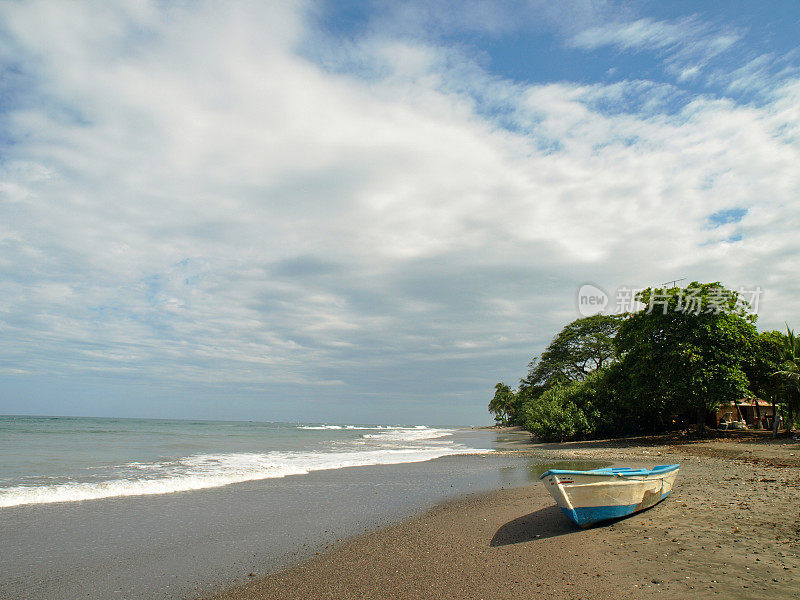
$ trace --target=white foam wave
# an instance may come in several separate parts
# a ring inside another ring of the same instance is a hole
[[[432,442],[397,448],[397,441],[409,442],[408,437],[391,437],[395,435],[407,436],[413,431],[433,437],[447,436],[448,430],[428,430],[424,432],[417,430],[368,434],[383,438],[371,443],[379,447],[346,452],[296,452],[276,451],[260,453],[201,454],[182,458],[178,460],[155,463],[131,463],[122,467],[134,467],[141,471],[141,476],[115,479],[98,482],[79,482],[32,486],[17,486],[0,489],[0,507],[58,502],[65,502],[125,496],[162,494],[224,486],[234,483],[304,474],[314,471],[359,466],[420,462],[448,455],[468,453],[473,449],[447,442]],[[379,441],[390,444],[375,444]]]
[[[426,428],[415,428],[401,429],[373,434],[363,434],[362,437],[366,439],[382,441],[405,442],[410,442],[422,440],[440,438],[451,434],[453,430],[443,429]]]
[[[298,426],[297,429],[306,430],[389,430],[412,429],[427,429],[427,426],[416,426],[412,427],[394,426],[370,426],[348,425],[305,425],[303,426]]]

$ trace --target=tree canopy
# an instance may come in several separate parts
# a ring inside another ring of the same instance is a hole
[[[495,394],[489,404],[489,410],[494,416],[496,424],[501,425],[509,425],[513,420],[515,410],[515,395],[509,386],[500,382],[495,385]]]
[[[773,376],[778,378],[785,392],[783,396],[783,405],[787,414],[789,427],[793,427],[794,419],[800,412],[800,338],[796,337],[793,331],[787,327],[787,335],[783,337],[783,344],[779,346],[780,362],[780,369],[775,372]]]
[[[750,390],[757,396],[764,399],[777,400],[785,384],[784,380],[775,374],[783,368],[783,351],[786,336],[778,331],[767,331],[759,334],[755,342],[756,346],[749,362],[744,366],[750,385]]]
[[[622,323],[615,344],[622,357],[630,383],[656,411],[680,412],[682,408],[688,407],[696,412],[698,427],[704,429],[706,413],[715,410],[722,404],[740,399],[748,394],[749,381],[744,370],[756,350],[758,334],[745,305],[736,292],[726,289],[718,282],[706,284],[693,282],[687,288],[645,289],[636,298],[648,307],[633,314]]]
[[[694,419],[699,430],[704,429],[707,415],[722,405],[750,396],[772,399],[788,418],[790,426],[795,416],[800,416],[800,340],[787,327],[787,335],[774,331],[759,333],[755,326],[756,317],[739,294],[718,282],[706,283],[693,282],[686,287],[648,288],[639,292],[635,298],[645,306],[639,311],[622,315],[599,315],[575,320],[560,331],[540,356],[534,357],[517,393],[504,383],[497,384],[490,408],[498,422],[519,424],[544,439],[561,439],[668,430]]]
[[[613,341],[621,322],[621,316],[600,314],[576,320],[564,327],[548,346],[540,357],[536,357],[530,362],[528,375],[521,381],[521,388],[538,388],[545,389],[554,385],[583,380],[594,371],[608,365],[617,359],[617,351]]]

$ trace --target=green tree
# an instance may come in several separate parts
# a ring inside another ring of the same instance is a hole
[[[751,356],[744,365],[744,369],[750,384],[750,391],[758,398],[770,401],[774,409],[780,401],[785,385],[783,380],[775,376],[776,372],[781,369],[782,359],[782,349],[785,337],[780,331],[767,331],[757,335]],[[757,416],[760,420],[760,410],[756,404]]]
[[[783,352],[786,336],[780,332],[775,330],[759,333],[755,342],[752,354],[744,369],[750,382],[750,389],[757,396],[764,399],[772,399],[780,390],[784,382],[775,374],[782,369],[783,359]]]
[[[615,339],[627,377],[628,395],[637,394],[643,410],[649,405],[652,418],[663,420],[671,414],[682,413],[689,409],[696,414],[698,431],[704,431],[707,412],[716,410],[721,404],[736,400],[746,395],[749,383],[744,368],[756,348],[757,332],[754,325],[755,315],[749,314],[747,305],[736,292],[724,288],[719,282],[704,284],[694,282],[685,288],[649,288],[637,294],[637,299],[647,306],[623,322]]]
[[[531,389],[535,395],[555,385],[584,380],[589,374],[610,364],[617,359],[617,351],[613,341],[621,322],[621,317],[616,315],[595,315],[576,320],[564,327],[548,346],[540,357],[534,357],[529,366],[529,373],[520,383],[521,390]]]
[[[496,424],[501,425],[509,425],[514,418],[516,410],[515,402],[516,396],[509,386],[499,381],[495,386],[495,394],[488,406],[489,412],[493,414]]]
[[[783,338],[783,343],[780,347],[780,356],[782,368],[777,371],[776,375],[782,378],[789,383],[800,386],[800,338],[796,337],[792,329],[787,328],[787,334]]]
[[[590,423],[582,409],[578,407],[575,401],[583,384],[579,382],[574,382],[567,384],[558,384],[550,388],[532,401],[524,406],[521,417],[523,427],[532,433],[539,439],[543,441],[562,441],[579,437],[583,437],[591,433]]]
[[[795,418],[800,410],[800,340],[787,325],[787,333],[783,338],[783,344],[779,347],[780,359],[780,368],[773,374],[783,385],[783,394],[781,394],[781,405],[787,417],[788,430],[793,429]]]

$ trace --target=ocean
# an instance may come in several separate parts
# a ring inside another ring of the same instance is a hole
[[[528,436],[487,429],[470,430],[409,424],[355,424],[222,422],[90,418],[0,417],[0,597],[18,600],[108,600],[188,600],[207,596],[251,579],[251,573],[266,574],[303,561],[367,530],[399,522],[446,500],[507,487],[533,484],[548,467],[583,468],[587,465],[553,463],[515,452],[493,451],[524,447]]]
[[[396,425],[236,422],[62,417],[0,416],[0,507],[170,493],[218,487],[248,481],[272,479],[330,469],[359,466],[418,462],[449,455],[474,452],[475,448],[452,438],[455,429],[429,427],[422,425]]]

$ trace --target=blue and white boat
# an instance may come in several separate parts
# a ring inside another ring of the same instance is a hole
[[[562,510],[573,522],[582,527],[586,527],[600,521],[623,517],[651,507],[667,497],[672,490],[680,464],[654,466],[652,469],[614,468],[606,468],[584,471],[552,469],[545,472],[540,477]]]

